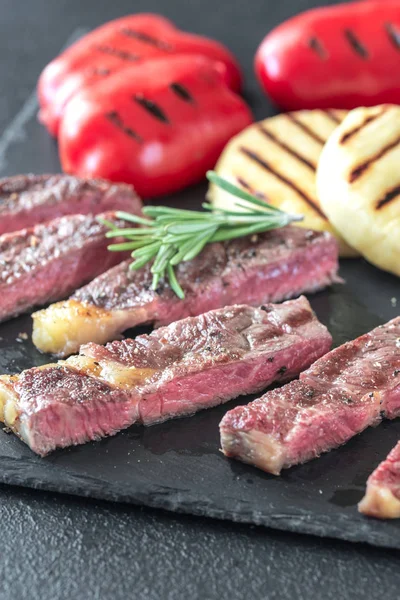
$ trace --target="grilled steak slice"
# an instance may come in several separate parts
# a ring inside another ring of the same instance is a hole
[[[275,381],[284,381],[294,377],[330,348],[331,337],[326,328],[318,322],[306,299],[303,297],[280,305],[269,305],[259,308],[240,305],[216,310],[197,317],[191,317],[132,340],[113,342],[104,347],[92,343],[81,348],[81,354],[56,365],[31,369],[15,377],[2,377],[0,383],[0,414],[5,423],[36,452],[43,455],[54,449],[113,434],[117,430],[136,422],[148,425],[174,417],[191,414],[201,409],[217,405],[239,395],[259,391]]]
[[[76,352],[81,344],[91,341],[101,344],[118,337],[121,332],[136,325],[155,322],[157,326],[164,325],[185,317],[197,315],[212,309],[237,303],[256,305],[266,302],[279,301],[324,287],[337,280],[337,244],[333,237],[326,233],[308,231],[297,227],[288,227],[259,235],[206,246],[202,253],[193,260],[179,265],[177,269],[177,277],[185,292],[185,300],[180,300],[164,282],[155,292],[151,288],[152,275],[148,267],[135,272],[128,269],[128,262],[119,265],[74,294],[70,300],[55,305],[34,315],[34,342],[40,350],[62,356]]]
[[[344,443],[367,427],[377,425],[381,419],[381,411],[389,418],[400,415],[400,317],[364,335],[335,349],[319,360],[299,376],[300,380],[268,393],[246,406],[236,408],[226,414],[220,425],[222,450],[227,456],[237,458],[274,474],[279,474],[281,469],[304,462]]]
[[[367,484],[366,494],[359,504],[359,511],[364,514],[370,516],[383,519],[392,518],[400,518],[400,443],[399,441],[386,458],[374,471],[368,479]]]
[[[323,452],[340,445],[370,425],[379,422],[379,400],[372,395],[354,401],[341,391],[327,386],[324,391],[313,387],[301,381],[294,381],[284,387],[270,392],[246,406],[234,409],[226,414],[220,425],[222,450],[226,456],[236,458],[278,476],[281,470],[316,457]]]
[[[316,318],[306,298],[302,298],[279,305],[267,305],[260,309],[242,305],[229,307],[206,313],[197,317],[190,317],[154,331],[150,336],[140,336],[136,339],[112,342],[105,347],[91,343],[81,348],[81,355],[92,359],[101,366],[113,364],[121,374],[132,369],[151,369],[151,381],[139,386],[139,413],[141,422],[147,425],[173,417],[193,413],[200,409],[215,405],[242,394],[248,394],[264,388],[274,381],[284,381],[292,379],[315,359],[328,351],[331,344],[331,336],[327,330]]]
[[[29,369],[18,376],[5,378],[5,382],[0,383],[2,400],[6,395],[8,400],[3,408],[5,421],[13,424],[13,430],[36,452],[43,455],[56,448],[99,439],[106,433],[110,435],[128,426],[136,420],[135,406],[124,390],[112,387],[103,381],[61,365],[54,364],[43,367]]]
[[[105,237],[106,227],[97,222],[96,217],[91,215],[69,215],[31,228],[0,236],[0,321],[16,316],[33,307],[65,297],[78,287],[98,275],[124,258],[107,250],[108,242]],[[115,217],[115,213],[104,213],[105,217],[121,224]]]
[[[0,180],[0,234],[15,231],[70,214],[97,214],[110,211],[123,210],[138,214],[141,209],[141,202],[131,186],[123,184],[112,184],[104,180],[82,179],[66,175],[20,175]]]

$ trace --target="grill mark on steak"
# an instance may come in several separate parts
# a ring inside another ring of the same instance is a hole
[[[112,111],[104,115],[110,122],[124,133],[131,138],[136,140],[138,143],[142,143],[143,141],[142,137],[136,132],[129,127],[125,125],[123,121],[117,111]]]
[[[330,352],[318,360],[307,370],[300,374],[300,379],[265,395],[246,406],[239,407],[227,413],[220,424],[222,449],[227,455],[247,462],[278,475],[282,469],[304,462],[344,443],[367,427],[377,425],[383,417],[394,418],[400,415],[400,383],[394,373],[400,369],[400,357],[397,344],[400,334],[400,316],[386,324]]]
[[[170,122],[164,111],[154,102],[146,98],[141,94],[138,93],[133,97],[134,101],[144,108],[151,116],[164,123],[169,124]]]
[[[400,195],[400,186],[398,185],[387,192],[381,199],[376,202],[376,209],[379,210],[383,207],[389,204],[389,203]]]
[[[310,137],[321,145],[325,145],[326,140],[317,133],[309,126],[304,123],[299,119],[295,117],[293,113],[286,113],[286,118],[290,121]]]
[[[43,455],[54,449],[109,435],[137,421],[147,425],[187,414],[225,402],[241,394],[259,391],[275,381],[289,380],[329,349],[332,339],[326,328],[316,319],[305,297],[278,305],[267,305],[267,310],[241,305],[223,308],[173,323],[150,334],[101,346],[92,343],[82,347],[80,355],[58,365],[31,369],[14,378],[0,378],[0,407],[12,397],[14,411],[4,411],[4,420],[36,452]],[[17,420],[7,418],[7,414],[17,414]]]
[[[367,125],[375,120],[381,116],[386,112],[387,108],[385,105],[380,111],[373,115],[371,115],[365,119],[361,124],[347,132],[343,134],[339,141],[340,144],[344,144],[350,139],[360,132]]]
[[[279,180],[294,191],[305,201],[307,205],[315,211],[322,219],[327,220],[326,216],[316,202],[295,184],[292,180],[275,170],[273,166],[253,151],[245,147],[241,146],[240,151],[251,160],[256,163],[265,170],[269,172]]]
[[[264,126],[259,126],[259,131],[265,136],[288,153],[290,155],[314,172],[315,172],[317,166],[308,159],[300,154],[286,143],[278,138],[270,131]]]
[[[352,183],[361,177],[369,167],[383,157],[397,146],[400,144],[400,136],[394,140],[394,141],[387,145],[372,157],[352,170],[349,177],[349,182]]]
[[[112,46],[104,45],[96,45],[95,48],[98,52],[116,57],[124,61],[132,62],[136,62],[140,59],[139,55],[126,51],[121,50]]]
[[[18,175],[0,180],[0,234],[15,231],[70,214],[97,214],[109,211],[118,210],[140,214],[142,204],[131,185],[110,183],[106,180],[77,178],[69,175]]]
[[[369,57],[369,53],[367,48],[359,39],[354,32],[350,29],[345,29],[344,34],[345,38],[348,42],[351,49],[359,56],[366,61]]]
[[[327,60],[329,56],[328,53],[321,40],[315,36],[313,36],[309,38],[308,43],[309,48],[314,51],[315,54],[322,60]]]
[[[125,27],[120,30],[121,34],[139,41],[153,46],[159,49],[168,52],[172,52],[173,48],[171,44],[148,34],[128,27]]]
[[[394,24],[390,23],[386,23],[385,25],[385,29],[387,33],[389,41],[390,41],[396,50],[400,50],[400,33],[396,26]]]

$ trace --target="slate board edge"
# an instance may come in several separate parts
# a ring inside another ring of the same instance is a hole
[[[345,515],[338,514],[335,525],[330,518],[326,521],[319,515],[301,512],[290,514],[266,514],[248,510],[245,503],[234,500],[228,497],[224,499],[225,508],[217,508],[212,493],[207,500],[200,501],[188,490],[176,490],[149,485],[144,487],[142,481],[140,490],[128,492],[123,485],[114,484],[114,492],[110,493],[106,488],[107,483],[90,477],[92,486],[90,490],[86,487],[88,476],[77,476],[64,472],[64,481],[54,485],[51,480],[51,469],[47,463],[45,472],[39,468],[40,473],[35,474],[36,466],[25,460],[2,457],[2,465],[6,472],[0,472],[0,483],[81,497],[89,497],[95,499],[165,510],[170,512],[231,521],[238,523],[262,526],[278,530],[310,535],[325,538],[333,538],[351,542],[366,543],[373,546],[400,549],[400,539],[394,538],[392,531],[384,532],[385,522],[378,522],[381,530],[378,534],[373,526],[377,521],[365,518],[365,522],[360,528],[360,523]]]

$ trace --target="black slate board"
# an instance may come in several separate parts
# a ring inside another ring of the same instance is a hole
[[[194,417],[173,421],[150,428],[135,426],[107,440],[57,452],[45,459],[38,458],[14,436],[0,430],[0,482],[84,496],[145,505],[175,511],[265,525],[280,529],[365,542],[376,545],[400,548],[400,523],[369,520],[357,514],[356,505],[363,493],[367,476],[400,438],[400,422],[385,423],[376,429],[366,431],[345,446],[303,466],[293,468],[277,478],[240,463],[225,459],[219,451],[218,423],[226,410],[252,398],[241,398],[224,406],[200,413]],[[370,313],[354,299],[351,290],[360,285],[367,294],[369,286],[380,285],[383,300],[388,303],[398,288],[398,281],[361,261],[347,261],[342,268],[342,273],[348,281],[348,286],[336,286],[311,298],[313,306],[321,320],[330,328],[336,345],[360,335],[382,322],[381,318]],[[36,106],[33,94],[0,140],[0,175],[22,172],[57,172],[59,168],[55,144],[35,121]],[[30,332],[30,316],[25,316],[0,326],[0,373],[17,372],[28,367],[49,362],[49,358],[37,353],[30,341],[21,339],[19,333]],[[205,186],[198,186],[168,200],[170,204],[198,207],[204,196]]]
[[[361,517],[356,511],[356,503],[361,498],[367,476],[400,437],[400,422],[386,423],[374,430],[366,431],[345,446],[305,465],[288,470],[279,478],[267,475],[256,469],[224,458],[219,451],[218,423],[227,409],[252,399],[246,396],[226,405],[200,413],[193,417],[173,421],[149,428],[134,426],[113,438],[57,452],[44,459],[37,458],[21,441],[0,430],[0,482],[111,500],[135,503],[176,511],[265,525],[288,530],[400,548],[400,522],[382,523]],[[355,302],[344,287],[338,286],[311,298],[314,309],[333,334],[336,345],[377,326],[381,321]],[[44,364],[48,359],[36,352],[29,341],[16,341],[21,332],[30,332],[30,318],[26,316],[0,326],[0,372],[15,372],[34,364]]]

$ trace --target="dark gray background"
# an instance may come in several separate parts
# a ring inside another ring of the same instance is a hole
[[[304,536],[290,535],[259,528],[161,513],[154,511],[4,487],[0,488],[0,598],[55,600],[62,598],[214,599],[325,598],[399,598],[398,553]],[[227,43],[239,58],[247,77],[246,92],[258,119],[268,115],[273,110],[258,89],[252,70],[253,53],[265,33],[282,20],[299,11],[318,4],[307,0],[280,1],[276,0],[191,0],[109,0],[0,0],[0,131],[5,129],[33,89],[41,69],[55,54],[77,26],[93,27],[107,20],[135,11],[159,11],[172,18],[180,26],[215,37]],[[352,292],[384,319],[397,313],[390,300],[398,292],[396,283],[383,293],[376,278],[373,286],[363,275],[363,265],[360,261],[360,277],[353,276],[349,284]]]

